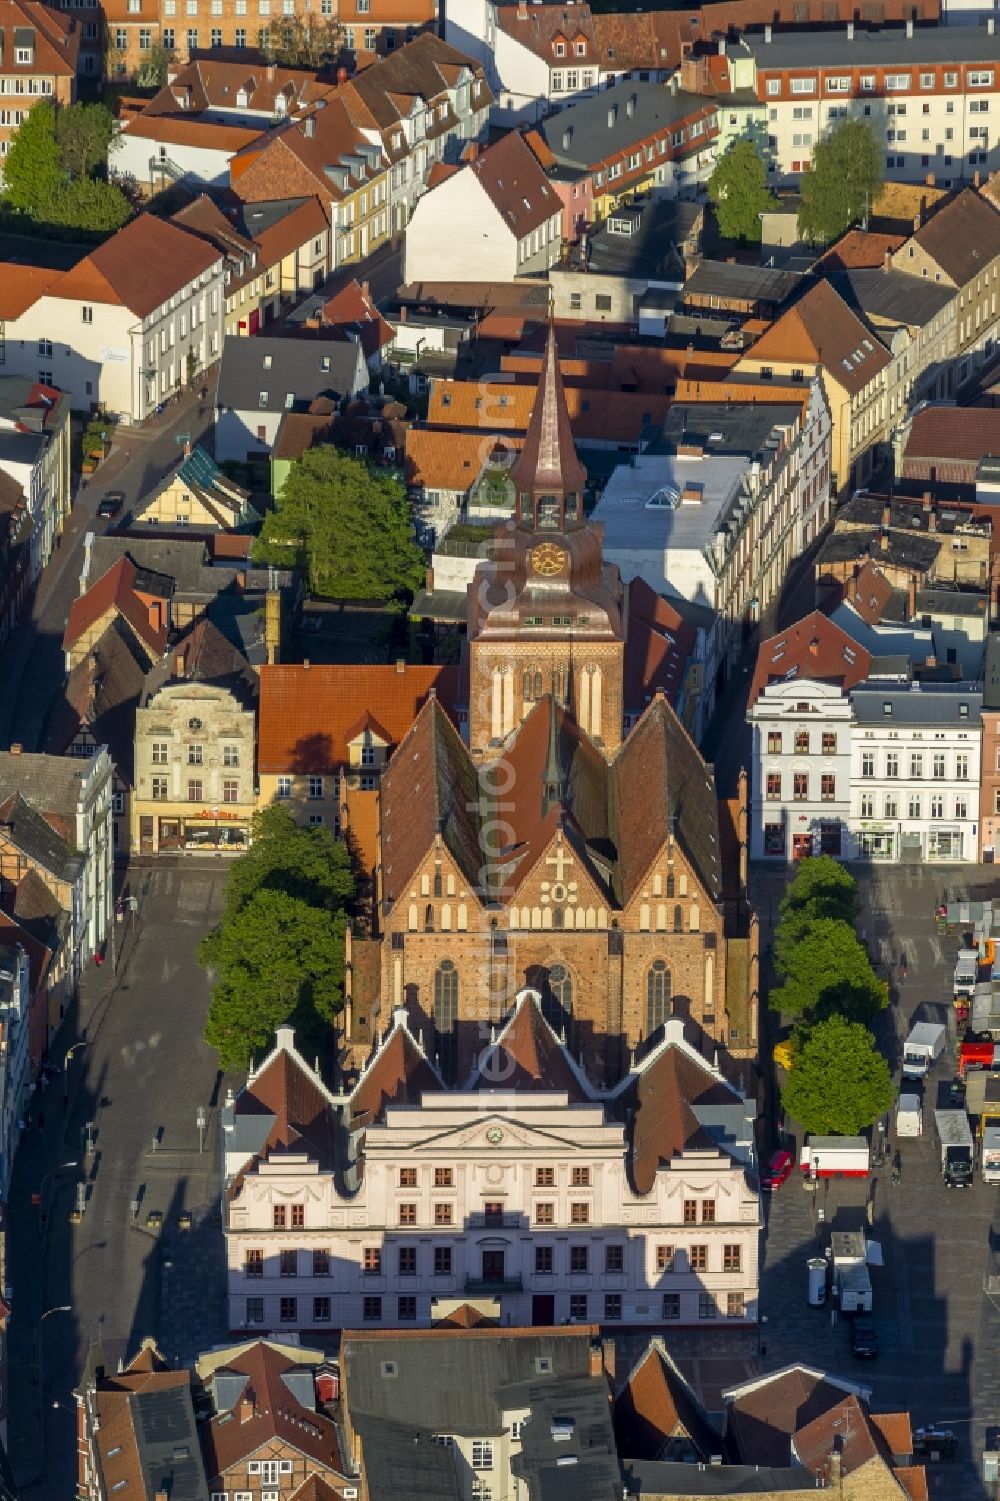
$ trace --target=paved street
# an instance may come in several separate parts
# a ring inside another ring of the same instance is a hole
[[[909,975],[879,1025],[880,1040],[897,1074],[902,1042],[914,1020],[948,1021],[950,1046],[924,1090],[924,1136],[892,1143],[901,1153],[902,1182],[891,1188],[888,1167],[871,1183],[846,1180],[807,1194],[793,1178],[770,1202],[761,1297],[767,1370],[800,1358],[871,1387],[875,1408],[908,1407],[916,1424],[938,1421],[955,1428],[962,1442],[961,1459],[940,1465],[931,1475],[933,1501],[975,1501],[986,1494],[978,1476],[986,1429],[1000,1419],[1000,1314],[983,1295],[983,1277],[1000,1266],[992,1250],[1000,1227],[995,1189],[978,1178],[972,1190],[948,1191],[940,1177],[932,1112],[954,1071],[956,1056],[950,979],[959,940],[937,934],[932,909],[943,895],[995,893],[996,874],[984,867],[925,867],[880,867],[861,875],[864,926],[880,973],[906,953]],[[826,1228],[861,1228],[870,1190],[874,1197],[872,1238],[882,1246],[886,1266],[872,1270],[874,1311],[881,1351],[876,1362],[855,1362],[850,1352],[847,1324],[831,1322],[831,1310],[807,1307],[805,1262],[826,1243],[814,1216],[823,1207]],[[757,877],[758,898],[765,923],[776,910],[782,880]]]
[[[76,489],[73,508],[59,546],[41,577],[31,611],[16,629],[0,657],[0,748],[19,741],[28,750],[36,748],[53,698],[65,678],[61,641],[70,606],[78,593],[86,531],[106,532],[110,523],[96,518],[96,509],[102,495],[110,488],[125,490],[126,509],[147,492],[171,469],[179,456],[181,434],[197,442],[207,434],[211,446],[211,416],[217,370],[206,376],[209,388],[206,401],[187,393],[141,429],[117,428],[112,453],[86,487]]]
[[[100,1338],[111,1369],[148,1333],[157,1337],[167,1355],[184,1360],[225,1336],[225,1302],[221,1236],[218,1229],[218,1108],[227,1084],[217,1075],[215,1055],[201,1040],[209,987],[194,955],[196,942],[220,910],[226,863],[188,860],[181,868],[132,871],[129,888],[140,900],[135,932],[125,936],[116,978],[109,963],[88,973],[78,1019],[70,1017],[51,1054],[61,1064],[67,1047],[79,1037],[87,1040],[69,1065],[69,1107],[63,1107],[63,1079],[55,1080],[32,1109],[32,1123],[16,1160],[8,1217],[9,1278],[15,1292],[10,1342],[11,1456],[19,1480],[29,1480],[45,1454],[45,1472],[30,1492],[41,1501],[65,1501],[73,1486],[73,1392],[92,1339]],[[54,1312],[40,1326],[42,1403],[37,1382],[36,1320],[43,1311],[72,1303],[72,1313]],[[77,1183],[87,1183],[88,1205],[81,1225],[69,1225]],[[199,1154],[196,1106],[209,1110],[204,1152]],[[146,1227],[150,1211],[162,1213],[165,1227],[158,1233]],[[94,1151],[84,1153],[86,1123],[94,1124]],[[183,1211],[193,1216],[192,1230],[180,1230],[176,1220]],[[138,1194],[141,1209],[133,1224],[129,1203]],[[45,1421],[45,1448],[39,1442],[39,1412]],[[35,1124],[39,1104],[45,1119],[42,1130]]]

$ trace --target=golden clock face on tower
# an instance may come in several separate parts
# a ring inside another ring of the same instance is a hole
[[[552,577],[561,572],[566,565],[567,557],[566,553],[552,542],[544,542],[533,548],[530,554],[531,565],[534,573],[543,577]]]

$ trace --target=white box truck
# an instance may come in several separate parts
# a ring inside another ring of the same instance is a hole
[[[982,1175],[985,1181],[991,1183],[1000,1182],[1000,1126],[993,1125],[985,1128],[982,1135],[981,1158]]]
[[[942,1177],[948,1187],[971,1187],[973,1176],[973,1140],[968,1116],[965,1110],[935,1110],[935,1124],[940,1148]]]
[[[812,1178],[850,1176],[867,1177],[869,1170],[869,1146],[865,1137],[827,1137],[813,1136],[808,1138],[800,1153],[800,1167],[806,1176]]]
[[[831,1246],[835,1281],[838,1291],[841,1311],[846,1314],[872,1311],[872,1290],[868,1267],[864,1233],[859,1231],[843,1232],[834,1231],[831,1236]]]
[[[975,993],[979,971],[979,957],[978,950],[965,948],[959,952],[954,971],[953,986],[955,996],[972,998]]]
[[[940,1024],[920,1022],[913,1027],[904,1044],[902,1071],[903,1077],[922,1078],[926,1076],[943,1052],[947,1037],[947,1028]]]
[[[896,1116],[896,1137],[919,1137],[922,1133],[922,1112],[921,1099],[919,1095],[907,1093],[901,1093],[898,1100]]]

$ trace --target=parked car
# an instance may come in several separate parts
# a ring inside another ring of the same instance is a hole
[[[912,1430],[913,1454],[915,1458],[936,1455],[943,1458],[953,1457],[958,1451],[958,1439],[953,1431],[936,1425],[932,1425]]]
[[[791,1175],[794,1164],[792,1154],[784,1150],[780,1150],[773,1153],[761,1176],[761,1186],[764,1191],[773,1191],[779,1189],[788,1179]]]
[[[853,1318],[851,1328],[851,1346],[853,1355],[859,1359],[873,1359],[877,1357],[878,1351],[877,1335],[873,1321],[865,1315],[858,1315]]]
[[[102,498],[97,507],[97,517],[102,518],[112,518],[120,511],[125,501],[125,492],[120,490],[108,491]]]

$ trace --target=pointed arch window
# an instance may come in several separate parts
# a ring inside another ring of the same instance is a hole
[[[673,928],[675,933],[679,933],[683,931],[683,915],[681,905],[675,905],[673,916]]]
[[[541,988],[541,1008],[543,1016],[557,1034],[565,1034],[569,1042],[573,1011],[573,985],[570,972],[566,966],[561,963],[550,965]]]
[[[425,910],[424,927],[424,931],[430,933],[434,932],[434,910],[432,905],[428,904]]]
[[[671,1013],[671,975],[664,960],[655,960],[647,973],[647,1035],[651,1035],[658,1028],[662,1026]]]
[[[458,999],[458,973],[452,960],[441,960],[435,971],[434,982],[434,1020],[437,1052],[442,1073],[447,1083],[454,1083],[457,1070],[457,1021]]]

